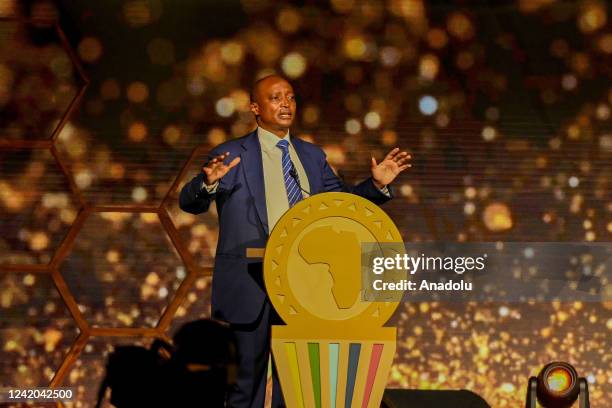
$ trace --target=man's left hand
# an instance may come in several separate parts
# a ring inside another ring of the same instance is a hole
[[[389,184],[404,170],[412,166],[409,162],[411,155],[404,151],[400,152],[400,148],[395,148],[386,155],[383,161],[378,164],[373,156],[371,160],[371,172],[374,183],[379,189]]]

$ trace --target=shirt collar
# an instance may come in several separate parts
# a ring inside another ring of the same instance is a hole
[[[278,149],[276,146],[280,139],[278,136],[261,127],[257,127],[257,134],[263,151],[274,151],[274,149]],[[286,135],[282,138],[288,141],[291,146],[290,136],[289,131],[287,131]]]

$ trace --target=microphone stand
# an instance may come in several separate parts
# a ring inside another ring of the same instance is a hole
[[[309,197],[313,195],[308,191],[303,188],[299,180],[299,178],[296,170],[292,162],[291,164],[291,168],[289,172],[289,173],[291,176],[296,182],[301,191],[307,194],[308,194]]]

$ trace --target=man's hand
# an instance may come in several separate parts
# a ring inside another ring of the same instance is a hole
[[[378,164],[373,156],[371,162],[371,172],[374,183],[379,189],[389,184],[404,170],[412,166],[407,162],[411,159],[411,155],[404,151],[400,152],[400,148],[395,148],[386,155],[383,161]]]
[[[228,165],[224,164],[224,160],[231,154],[227,152],[218,156],[217,156],[208,162],[202,169],[205,174],[205,182],[208,186],[212,185],[219,180],[228,173],[230,169],[236,166],[240,161],[240,157],[234,158]]]

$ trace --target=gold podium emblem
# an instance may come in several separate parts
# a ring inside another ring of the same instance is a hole
[[[362,300],[361,265],[362,243],[401,243],[402,239],[397,228],[389,217],[375,204],[356,195],[343,193],[318,194],[300,202],[283,215],[269,237],[264,256],[264,277],[267,293],[286,326],[274,326],[272,330],[272,349],[281,380],[284,396],[289,407],[379,407],[395,351],[396,328],[382,327],[397,308],[398,302],[371,302]]]

